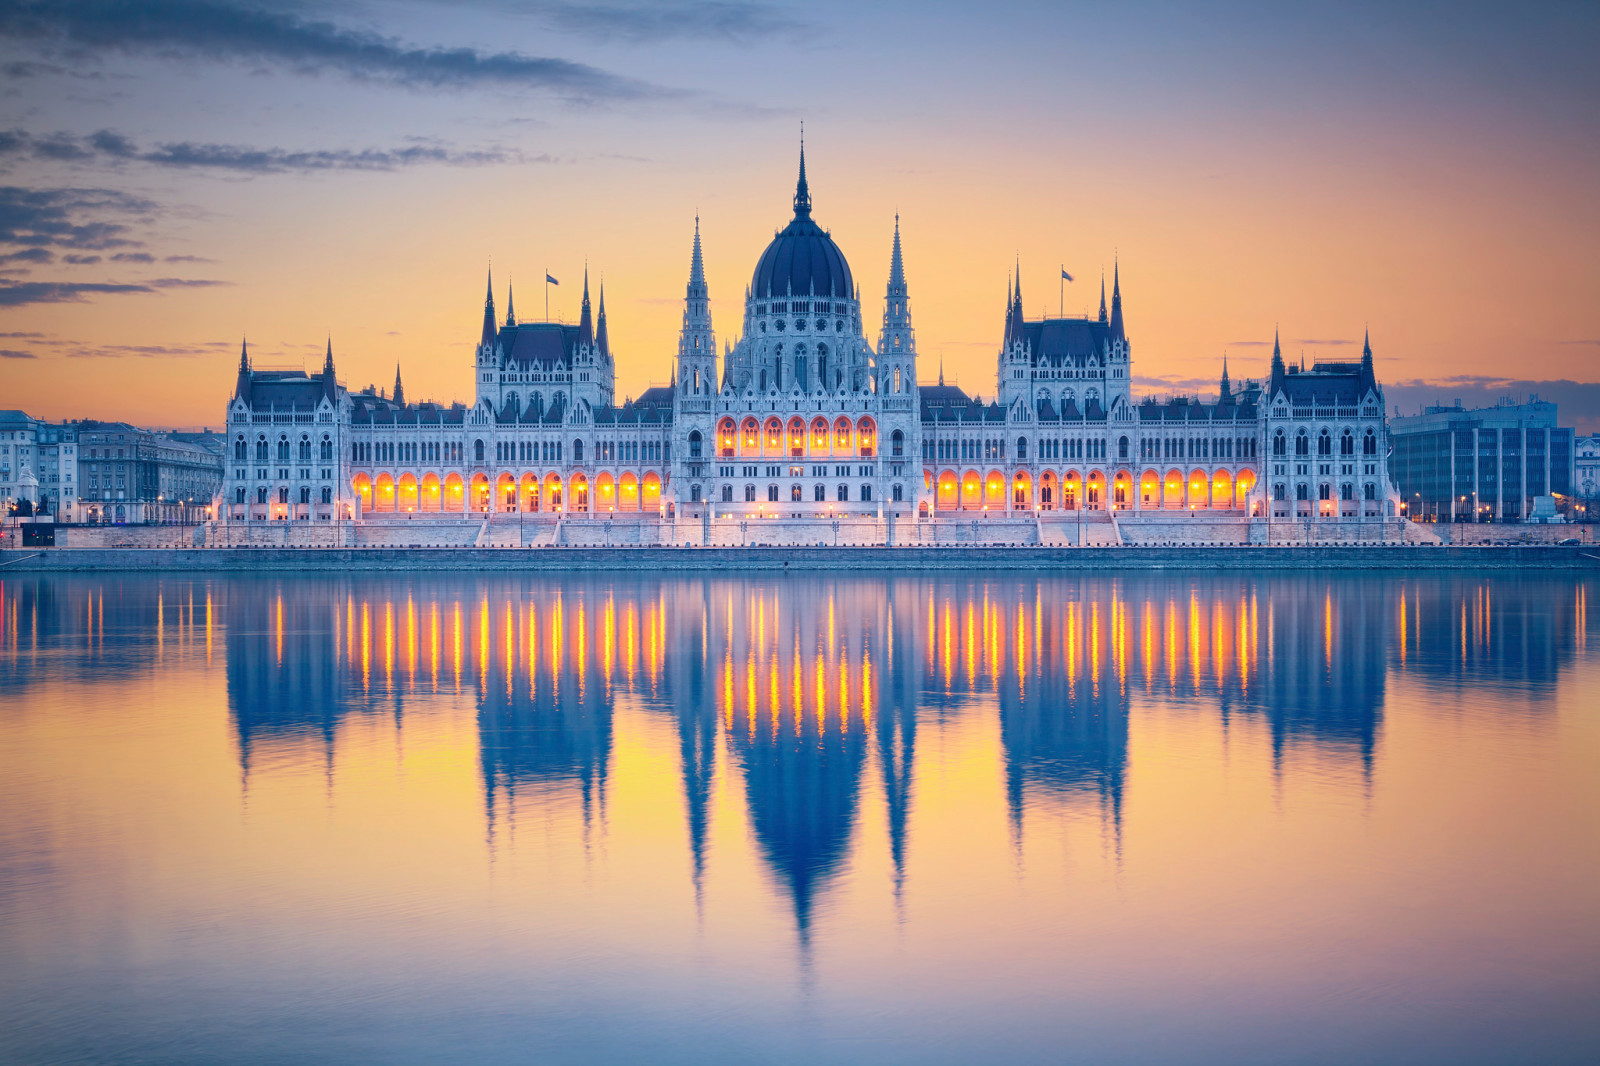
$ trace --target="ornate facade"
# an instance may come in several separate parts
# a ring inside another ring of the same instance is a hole
[[[993,401],[985,403],[944,382],[921,384],[898,217],[877,344],[867,339],[861,295],[842,250],[815,221],[802,151],[791,219],[762,252],[746,290],[737,339],[718,350],[697,222],[672,381],[617,404],[603,289],[593,310],[586,275],[579,323],[518,322],[508,294],[506,319],[499,321],[490,284],[475,352],[475,401],[469,406],[406,402],[398,368],[393,392],[348,390],[336,381],[331,344],[321,374],[253,369],[244,354],[228,416],[231,461],[219,511],[229,523],[373,523],[470,518],[479,543],[589,543],[601,519],[608,538],[641,543],[905,543],[986,540],[1008,543],[1115,543],[1141,539],[1262,540],[1276,523],[1330,523],[1355,536],[1395,514],[1382,395],[1367,344],[1360,362],[1287,367],[1276,344],[1269,378],[1233,385],[1224,366],[1215,403],[1186,398],[1135,401],[1119,271],[1097,317],[1025,318],[1019,272],[1007,296]],[[1186,533],[1163,519],[1190,518]],[[514,519],[516,536],[495,532]]]

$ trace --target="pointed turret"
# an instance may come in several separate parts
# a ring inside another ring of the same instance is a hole
[[[1232,403],[1231,386],[1227,365],[1227,357],[1225,352],[1224,357],[1220,386],[1219,403],[1226,405]]]
[[[1363,351],[1361,365],[1363,384],[1370,387],[1375,381],[1374,362],[1370,342],[1370,329],[1368,329],[1364,338]]]
[[[236,397],[244,400],[248,403],[250,399],[252,377],[247,348],[247,341],[242,341],[240,358],[236,383]]]
[[[514,311],[514,290],[508,277],[508,307],[505,325],[508,327],[515,327],[517,323],[516,317]]]
[[[1278,330],[1275,328],[1273,353],[1270,372],[1271,378],[1270,391],[1275,395],[1283,378],[1286,374],[1286,367],[1281,351],[1281,347]]]
[[[1020,257],[1018,257],[1015,268],[1015,286],[1013,298],[1013,313],[1012,317],[1013,329],[1017,338],[1022,337],[1024,317],[1020,281]]]
[[[696,218],[689,276],[687,283],[678,357],[675,374],[685,392],[693,395],[708,396],[714,391],[716,379],[716,350],[711,318],[698,214]]]
[[[1113,338],[1120,339],[1125,339],[1123,312],[1120,291],[1120,278],[1119,263],[1114,261],[1114,268],[1112,304],[1110,327]]]
[[[404,406],[405,403],[403,386],[399,364],[397,362],[393,397],[394,403],[399,406]]]
[[[600,286],[596,332],[596,346],[602,358],[610,358],[604,295],[604,286],[603,278]]]
[[[884,363],[883,377],[880,383],[880,391],[893,391],[898,383],[901,391],[906,391],[914,381],[914,339],[909,308],[908,291],[905,275],[898,214],[896,214],[883,326],[878,348],[879,360]]]
[[[331,402],[336,398],[337,384],[330,336],[328,340],[324,364],[320,376],[324,397]]]
[[[1098,320],[1103,325],[1108,322],[1107,306],[1103,270],[1102,268],[1101,288]]]
[[[585,267],[579,331],[579,342],[587,346],[593,344],[594,338],[589,289],[587,267]]]
[[[492,288],[492,268],[488,276],[486,298],[480,344],[484,348],[492,350],[496,335],[496,327]]]
[[[1013,316],[1012,277],[1008,275],[1005,320],[1003,335],[1003,346],[1009,345],[1013,334]]]

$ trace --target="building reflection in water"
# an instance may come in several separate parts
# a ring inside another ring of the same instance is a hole
[[[1587,643],[1589,582],[1552,577],[1183,576],[1156,574],[1104,577],[664,579],[401,577],[314,579],[14,578],[0,582],[0,679],[15,698],[44,680],[61,681],[86,654],[113,671],[156,672],[170,656],[224,657],[228,700],[242,777],[277,766],[320,767],[333,787],[341,735],[353,720],[386,721],[402,736],[408,715],[475,706],[479,768],[488,833],[523,806],[571,803],[586,825],[604,813],[615,753],[616,710],[623,702],[672,721],[689,850],[687,872],[699,892],[707,872],[718,779],[737,782],[760,859],[806,938],[855,845],[865,802],[882,802],[895,893],[902,891],[915,838],[918,737],[974,716],[997,715],[1005,803],[1016,835],[1030,812],[1094,811],[1120,841],[1139,717],[1172,704],[1265,726],[1275,762],[1301,749],[1369,774],[1381,751],[1386,688],[1399,676],[1430,685],[1551,686]]]

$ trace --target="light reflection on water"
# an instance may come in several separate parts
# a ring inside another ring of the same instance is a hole
[[[19,1058],[247,1060],[500,1056],[520,1058],[1031,1060],[1582,1060],[1600,1054],[1600,741],[1587,581],[1555,578],[1146,575],[1098,578],[533,579],[517,577],[11,579],[0,584],[0,1033]]]

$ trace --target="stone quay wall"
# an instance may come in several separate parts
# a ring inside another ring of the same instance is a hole
[[[688,548],[667,546],[394,548],[82,548],[8,549],[0,553],[0,574],[100,571],[256,573],[393,571],[444,572],[499,571],[564,573],[691,572],[766,574],[807,571],[1017,573],[1022,572],[1148,570],[1326,570],[1412,572],[1422,571],[1555,570],[1600,574],[1600,552],[1589,546],[1517,546],[1351,545],[1201,547],[987,547],[970,545],[871,547],[774,547]]]

